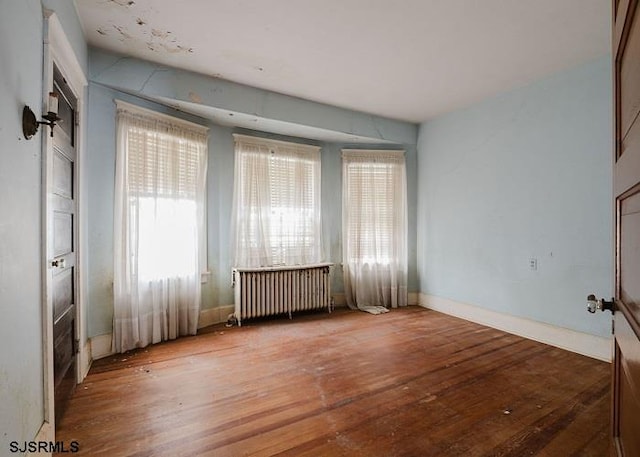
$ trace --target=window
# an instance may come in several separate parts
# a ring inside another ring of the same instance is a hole
[[[132,263],[140,279],[147,280],[184,276],[199,264],[206,269],[206,240],[203,230],[197,229],[204,226],[204,180],[206,172],[206,138],[202,133],[186,131],[159,118],[154,118],[120,112],[120,122],[126,122],[127,160],[126,185],[128,200],[129,217],[133,223],[130,230],[131,242],[139,248],[132,252]]]
[[[235,266],[250,267],[308,264],[321,261],[322,256],[320,205],[320,151],[318,147],[278,141],[268,140],[235,134],[235,167],[233,213],[233,225]]]
[[[345,277],[345,292],[348,304],[353,307],[406,305],[407,259],[407,222],[406,177],[404,151],[343,150],[343,269]]]
[[[365,164],[356,162],[347,165],[348,178],[345,191],[349,200],[347,235],[349,261],[359,261],[370,264],[388,265],[394,255],[392,241],[394,226],[394,214],[393,197],[394,193],[393,170],[394,164],[384,163],[373,163]]]
[[[207,130],[203,127],[136,107],[122,102],[117,102],[117,148],[114,225],[115,268],[114,275],[114,348],[119,352],[183,335],[196,333],[200,304],[200,277],[206,266],[205,187],[207,160]]]

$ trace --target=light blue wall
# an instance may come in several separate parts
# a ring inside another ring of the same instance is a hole
[[[234,300],[231,285],[231,273],[232,263],[229,246],[230,242],[230,229],[234,166],[234,156],[233,152],[234,144],[231,128],[210,124],[208,175],[207,180],[208,191],[207,200],[209,267],[211,274],[209,280],[203,290],[203,308],[210,308],[232,304]]]
[[[40,178],[41,144],[39,135],[27,142],[22,136],[21,115],[24,104],[28,104],[36,113],[42,110],[42,14],[39,0],[19,2],[1,0],[0,5],[0,96],[3,101],[0,107],[0,215],[0,307],[2,314],[0,321],[0,413],[0,452],[7,452],[10,440],[32,440],[43,421],[43,389],[40,252],[41,182]]]
[[[86,73],[88,66],[88,48],[84,37],[84,33],[76,9],[74,0],[42,0],[42,5],[45,10],[49,10],[55,12],[58,17],[66,35],[72,47],[78,61],[80,65]]]
[[[602,336],[610,334],[610,315],[589,315],[585,310],[587,293],[609,298],[612,294],[612,236],[611,81],[609,56],[583,66],[566,71],[459,111],[454,112],[421,125],[418,144],[418,268],[421,292],[479,306],[496,311]],[[530,271],[529,260],[537,257],[538,270]]]
[[[89,240],[88,307],[88,333],[90,337],[110,333],[112,329],[113,303],[113,208],[115,153],[115,106],[113,100],[118,99],[207,125],[210,129],[208,183],[208,258],[211,275],[203,288],[203,309],[233,304],[233,291],[231,287],[230,228],[234,164],[234,147],[232,134],[236,132],[260,135],[264,137],[315,144],[322,147],[322,199],[323,239],[327,259],[337,264],[342,261],[341,230],[341,148],[358,145],[314,141],[217,125],[203,119],[199,119],[93,81],[89,89],[89,139],[87,163]],[[396,144],[395,148],[405,148],[407,157],[409,209],[410,216],[409,223],[409,291],[417,292],[415,216],[417,201],[416,191],[417,185],[416,144]],[[401,125],[399,136],[410,140],[417,138],[417,125]],[[343,292],[342,271],[338,264],[333,273],[333,292]],[[324,116],[315,117],[318,104],[309,102],[314,126],[326,126]],[[350,120],[370,116],[350,112]],[[390,148],[389,144],[369,145],[365,148]],[[342,114],[339,108],[328,107],[329,118],[331,113]],[[298,113],[304,113],[303,103],[298,101]],[[241,86],[233,88],[242,96]],[[390,126],[395,126],[398,121],[390,121]],[[378,120],[378,125],[384,125],[384,120]],[[353,124],[343,126],[352,130]],[[335,116],[329,121],[335,122]]]
[[[41,191],[42,134],[48,130],[42,128],[29,142],[23,138],[21,123],[23,105],[28,104],[36,114],[42,112],[43,78],[43,10],[40,0],[0,0],[0,97],[3,101],[0,106],[0,222],[0,349],[0,454],[5,455],[9,448],[9,442],[32,440],[43,423],[44,415],[41,267],[43,260],[41,253],[42,217]],[[57,11],[62,23],[77,21],[77,17],[68,18],[66,11]],[[77,45],[80,50],[85,45],[82,40]]]
[[[85,180],[87,184],[87,218],[88,222],[87,243],[90,248],[87,253],[88,269],[86,278],[87,292],[87,305],[86,309],[88,337],[110,332],[111,327],[113,294],[113,224],[115,165],[115,107],[111,91],[90,83],[88,93],[88,115],[87,120],[88,140],[85,158]]]

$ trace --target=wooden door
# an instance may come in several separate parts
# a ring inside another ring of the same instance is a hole
[[[55,411],[56,424],[58,423],[76,386],[77,343],[76,338],[76,252],[76,238],[75,233],[77,228],[75,196],[76,188],[74,181],[76,153],[75,149],[76,109],[77,101],[59,70],[54,65],[53,80],[53,91],[58,95],[59,105],[58,113],[62,121],[53,130],[53,145],[48,162],[50,164],[48,190],[47,234],[48,238],[48,279],[51,289],[53,320],[53,352]],[[42,134],[51,134],[47,126]]]
[[[613,0],[614,118],[614,144],[615,154],[614,177],[614,194],[616,213],[616,299],[617,311],[614,318],[614,339],[615,345],[613,387],[613,435],[617,456],[640,456],[640,122],[639,118],[640,108],[640,22],[638,0]]]

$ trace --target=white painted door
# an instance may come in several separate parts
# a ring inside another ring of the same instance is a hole
[[[60,123],[54,127],[52,141],[53,147],[48,150],[49,156],[47,161],[50,165],[47,198],[48,274],[52,301],[53,341],[53,357],[55,400],[55,416],[58,423],[75,388],[78,345],[76,333],[76,296],[77,280],[76,257],[76,235],[77,225],[75,193],[76,130],[77,101],[65,79],[54,65],[53,78],[53,92],[58,94]],[[43,134],[50,134],[50,127],[45,127]]]

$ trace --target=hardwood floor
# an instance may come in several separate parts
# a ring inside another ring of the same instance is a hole
[[[610,368],[608,364],[419,307],[411,307],[381,315],[339,310],[330,315],[321,313],[245,323],[241,328],[210,327],[201,334],[96,361],[84,383],[79,385],[57,432],[56,439],[79,444],[80,455],[93,456],[461,456],[606,456],[609,450]]]

